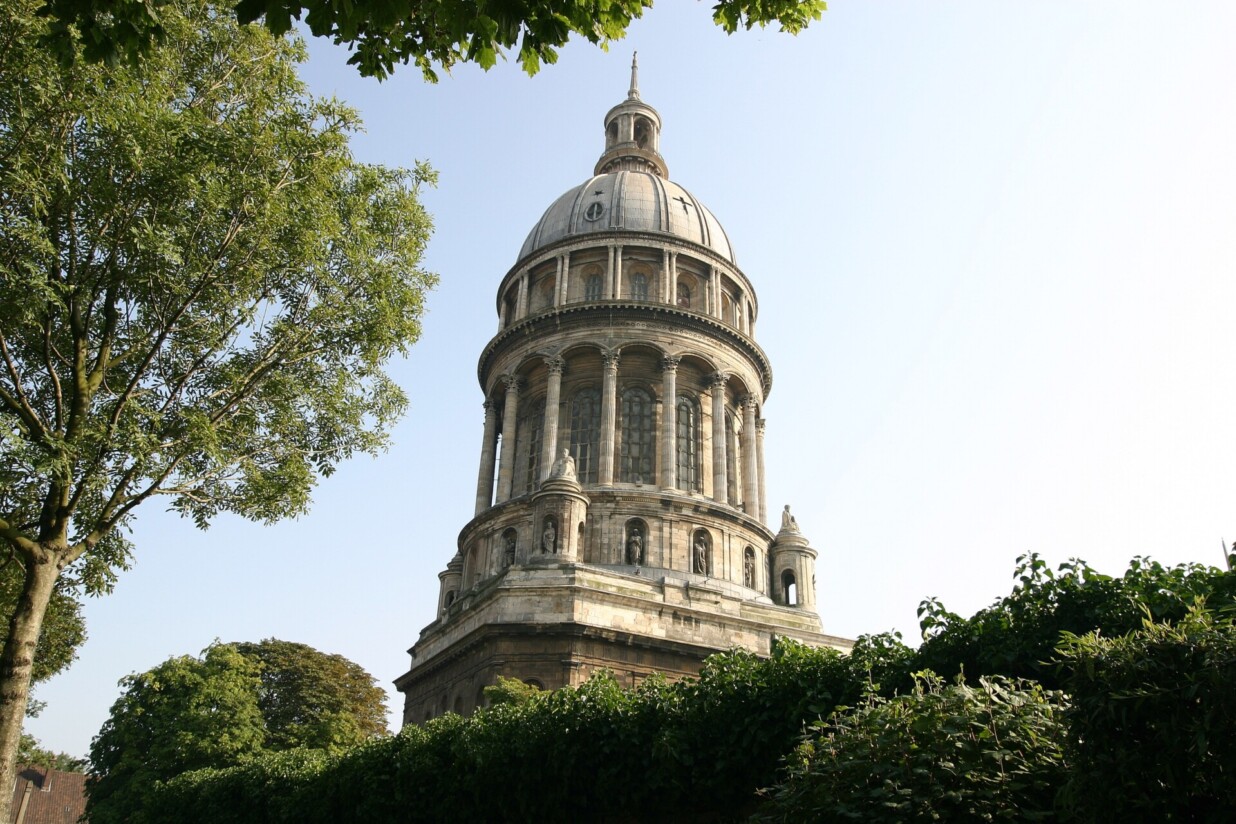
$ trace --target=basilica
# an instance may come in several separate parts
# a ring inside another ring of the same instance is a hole
[[[662,124],[659,113],[640,99],[634,62],[628,96],[604,116],[604,149],[590,178],[559,196],[536,222],[496,292],[497,332],[480,353],[478,376],[485,400],[474,517],[461,530],[457,551],[441,573],[437,612],[411,649],[411,668],[395,682],[404,696],[403,724],[420,723],[448,711],[467,714],[485,703],[483,689],[502,675],[548,689],[579,684],[606,668],[629,686],[656,671],[672,678],[696,673],[707,656],[736,646],[767,655],[776,636],[847,650],[849,641],[823,634],[816,608],[816,557],[788,507],[770,516],[765,499],[763,409],[772,385],[772,367],[755,338],[759,309],[753,284],[738,266],[728,235],[710,211],[670,177],[659,148]]]

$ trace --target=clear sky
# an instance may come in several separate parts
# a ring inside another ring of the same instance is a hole
[[[438,225],[427,263],[442,276],[413,355],[392,370],[413,401],[387,455],[353,460],[319,487],[311,515],[269,528],[223,517],[206,533],[148,503],[135,528],[136,567],[122,576],[114,594],[86,604],[89,638],[72,668],[35,692],[49,706],[27,728],[51,748],[84,755],[116,696],[119,678],[219,640],[286,638],[360,662],[397,697],[390,683],[409,663],[405,651],[434,616],[440,572],[473,508],[483,419],[475,360],[496,328],[495,290],[534,223],[557,195],[587,179],[603,146],[602,117],[626,94],[631,51],[638,48],[642,97],[663,115],[662,150],[673,178],[709,206],[725,227],[759,299],[757,337],[775,367],[767,413],[766,464],[769,511],[788,503],[816,549],[820,612],[826,632],[847,636],[896,629],[917,640],[916,606],[927,595],[966,615],[1010,590],[1015,557],[1034,550],[1055,564],[1076,556],[1115,574],[1134,556],[1220,564],[1222,539],[1236,540],[1236,4],[1228,2],[834,2],[821,20],[796,39],[770,30],[726,36],[710,24],[709,4],[662,1],[607,53],[581,43],[530,80],[511,62],[486,73],[465,66],[432,86],[406,67],[385,84],[359,79],[342,52],[317,42],[305,74],[316,94],[335,94],[362,110],[368,131],[353,142],[360,160],[393,165],[430,160],[442,179],[425,197]]]

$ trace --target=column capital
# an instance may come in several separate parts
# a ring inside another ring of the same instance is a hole
[[[666,356],[661,359],[660,365],[663,372],[675,372],[681,361],[681,356]]]
[[[723,388],[728,381],[730,376],[729,374],[723,371],[718,371],[709,375],[708,378],[710,387],[715,388]]]
[[[758,401],[755,393],[747,393],[742,395],[738,399],[739,405],[750,410],[753,414]]]
[[[514,374],[505,374],[500,377],[508,394],[517,393],[523,384],[523,378]]]
[[[544,362],[550,375],[560,375],[561,377],[565,367],[565,359],[558,355],[544,356]]]
[[[767,419],[761,417],[756,423],[756,427],[757,435],[762,437],[765,433]]]
[[[616,370],[618,366],[620,357],[620,349],[611,349],[613,350],[603,351],[602,355],[604,366],[607,370]]]

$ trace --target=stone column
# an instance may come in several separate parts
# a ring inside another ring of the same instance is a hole
[[[568,298],[569,280],[570,252],[565,252],[561,257],[561,271],[558,284],[559,288],[557,305],[561,306],[566,303]]]
[[[676,371],[681,360],[679,357],[667,356],[661,360],[663,382],[662,389],[662,427],[661,431],[662,449],[662,488],[673,489],[677,487],[676,444]]]
[[[516,315],[516,319],[522,319],[528,315],[529,299],[529,287],[530,273],[526,271],[520,276],[517,302]]]
[[[748,299],[747,294],[743,292],[740,299],[738,308],[739,316],[739,321],[738,326],[741,331],[749,336],[750,332],[748,320]]]
[[[671,250],[670,255],[669,271],[670,275],[669,280],[670,300],[671,304],[677,306],[678,302],[677,293],[678,295],[678,253]]]
[[[495,462],[495,453],[497,434],[497,417],[495,404],[487,400],[484,404],[484,430],[476,497],[476,505],[474,514],[478,515],[491,506],[493,493]]]
[[[732,506],[742,509],[743,503],[743,488],[742,475],[744,462],[739,440],[739,427],[737,422],[728,434],[727,443],[733,466],[730,480],[733,484],[734,489],[729,501]]]
[[[755,463],[758,476],[758,488],[759,520],[763,523],[767,523],[767,515],[765,481],[764,460],[764,441],[766,421],[763,417],[757,422],[757,450]]]
[[[538,480],[542,481],[547,478],[558,454],[557,443],[561,380],[565,364],[564,358],[553,356],[545,359],[548,372],[548,377],[542,437],[542,450],[540,460],[540,476]]]
[[[601,425],[598,470],[598,480],[601,485],[612,485],[614,481],[614,467],[616,408],[616,380],[619,358],[619,352],[615,350],[605,353],[601,405]]]
[[[674,305],[676,301],[674,293],[671,289],[670,253],[668,249],[663,249],[662,276],[662,301],[670,305]]]
[[[617,244],[614,251],[614,291],[612,297],[619,300],[622,296],[622,278],[623,268],[622,253],[623,247]]]
[[[563,273],[562,268],[562,257],[558,255],[555,259],[556,268],[555,273],[554,291],[551,304],[555,307],[561,306],[562,284]]]
[[[712,409],[713,487],[713,499],[723,504],[728,504],[727,451],[725,423],[725,388],[728,377],[724,372],[718,372],[711,376]]]
[[[712,314],[718,318],[723,319],[722,280],[722,273],[714,267],[711,270],[712,283],[713,305]]]
[[[604,299],[608,300],[612,299],[614,292],[614,248],[611,244],[608,249],[607,265],[604,286]]]
[[[521,379],[514,375],[504,375],[502,379],[506,386],[502,432],[502,445],[499,463],[497,500],[498,504],[505,501],[511,497],[515,459],[517,417],[519,394]]]
[[[757,453],[756,442],[756,397],[749,393],[741,399],[743,414],[742,451],[744,465],[742,469],[744,511],[753,518],[759,518],[758,489],[758,473],[756,469],[756,457]]]

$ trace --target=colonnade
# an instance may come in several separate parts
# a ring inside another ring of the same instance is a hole
[[[754,328],[751,297],[745,289],[740,288],[734,311],[737,318],[727,320],[725,316],[721,282],[725,272],[718,267],[700,262],[705,274],[699,275],[704,287],[703,302],[698,311],[730,323],[749,336],[754,334]],[[630,263],[630,258],[623,255],[623,244],[615,243],[606,245],[606,262],[602,300],[620,300],[624,295],[624,260]],[[533,270],[543,264],[542,260],[523,269],[515,280],[515,314],[509,318],[499,311],[499,330],[530,315],[530,298]],[[661,249],[662,256],[659,284],[655,299],[666,304],[675,305],[678,286],[678,250]],[[558,308],[568,303],[571,268],[571,252],[565,251],[554,256],[555,268],[555,285],[551,307]]]
[[[759,398],[750,393],[737,398],[741,425],[740,434],[726,428],[726,387],[730,376],[722,371],[709,375],[707,391],[711,394],[711,498],[718,503],[740,508],[753,518],[766,522],[763,450],[764,419],[758,416]],[[526,381],[517,375],[503,375],[504,400],[487,400],[484,405],[484,425],[474,513],[478,515],[490,507],[514,497],[518,411]],[[597,484],[602,487],[614,486],[618,415],[618,372],[620,353],[616,349],[603,353],[597,467]],[[660,443],[660,487],[667,491],[677,490],[682,479],[677,477],[678,401],[677,374],[680,358],[667,356],[661,360],[661,411],[658,435]],[[540,481],[544,480],[560,450],[559,442],[562,376],[565,370],[565,359],[554,355],[545,359],[547,370],[546,395],[539,460]],[[731,500],[729,471],[734,467],[736,500]],[[704,453],[695,455],[700,473],[706,471]]]

